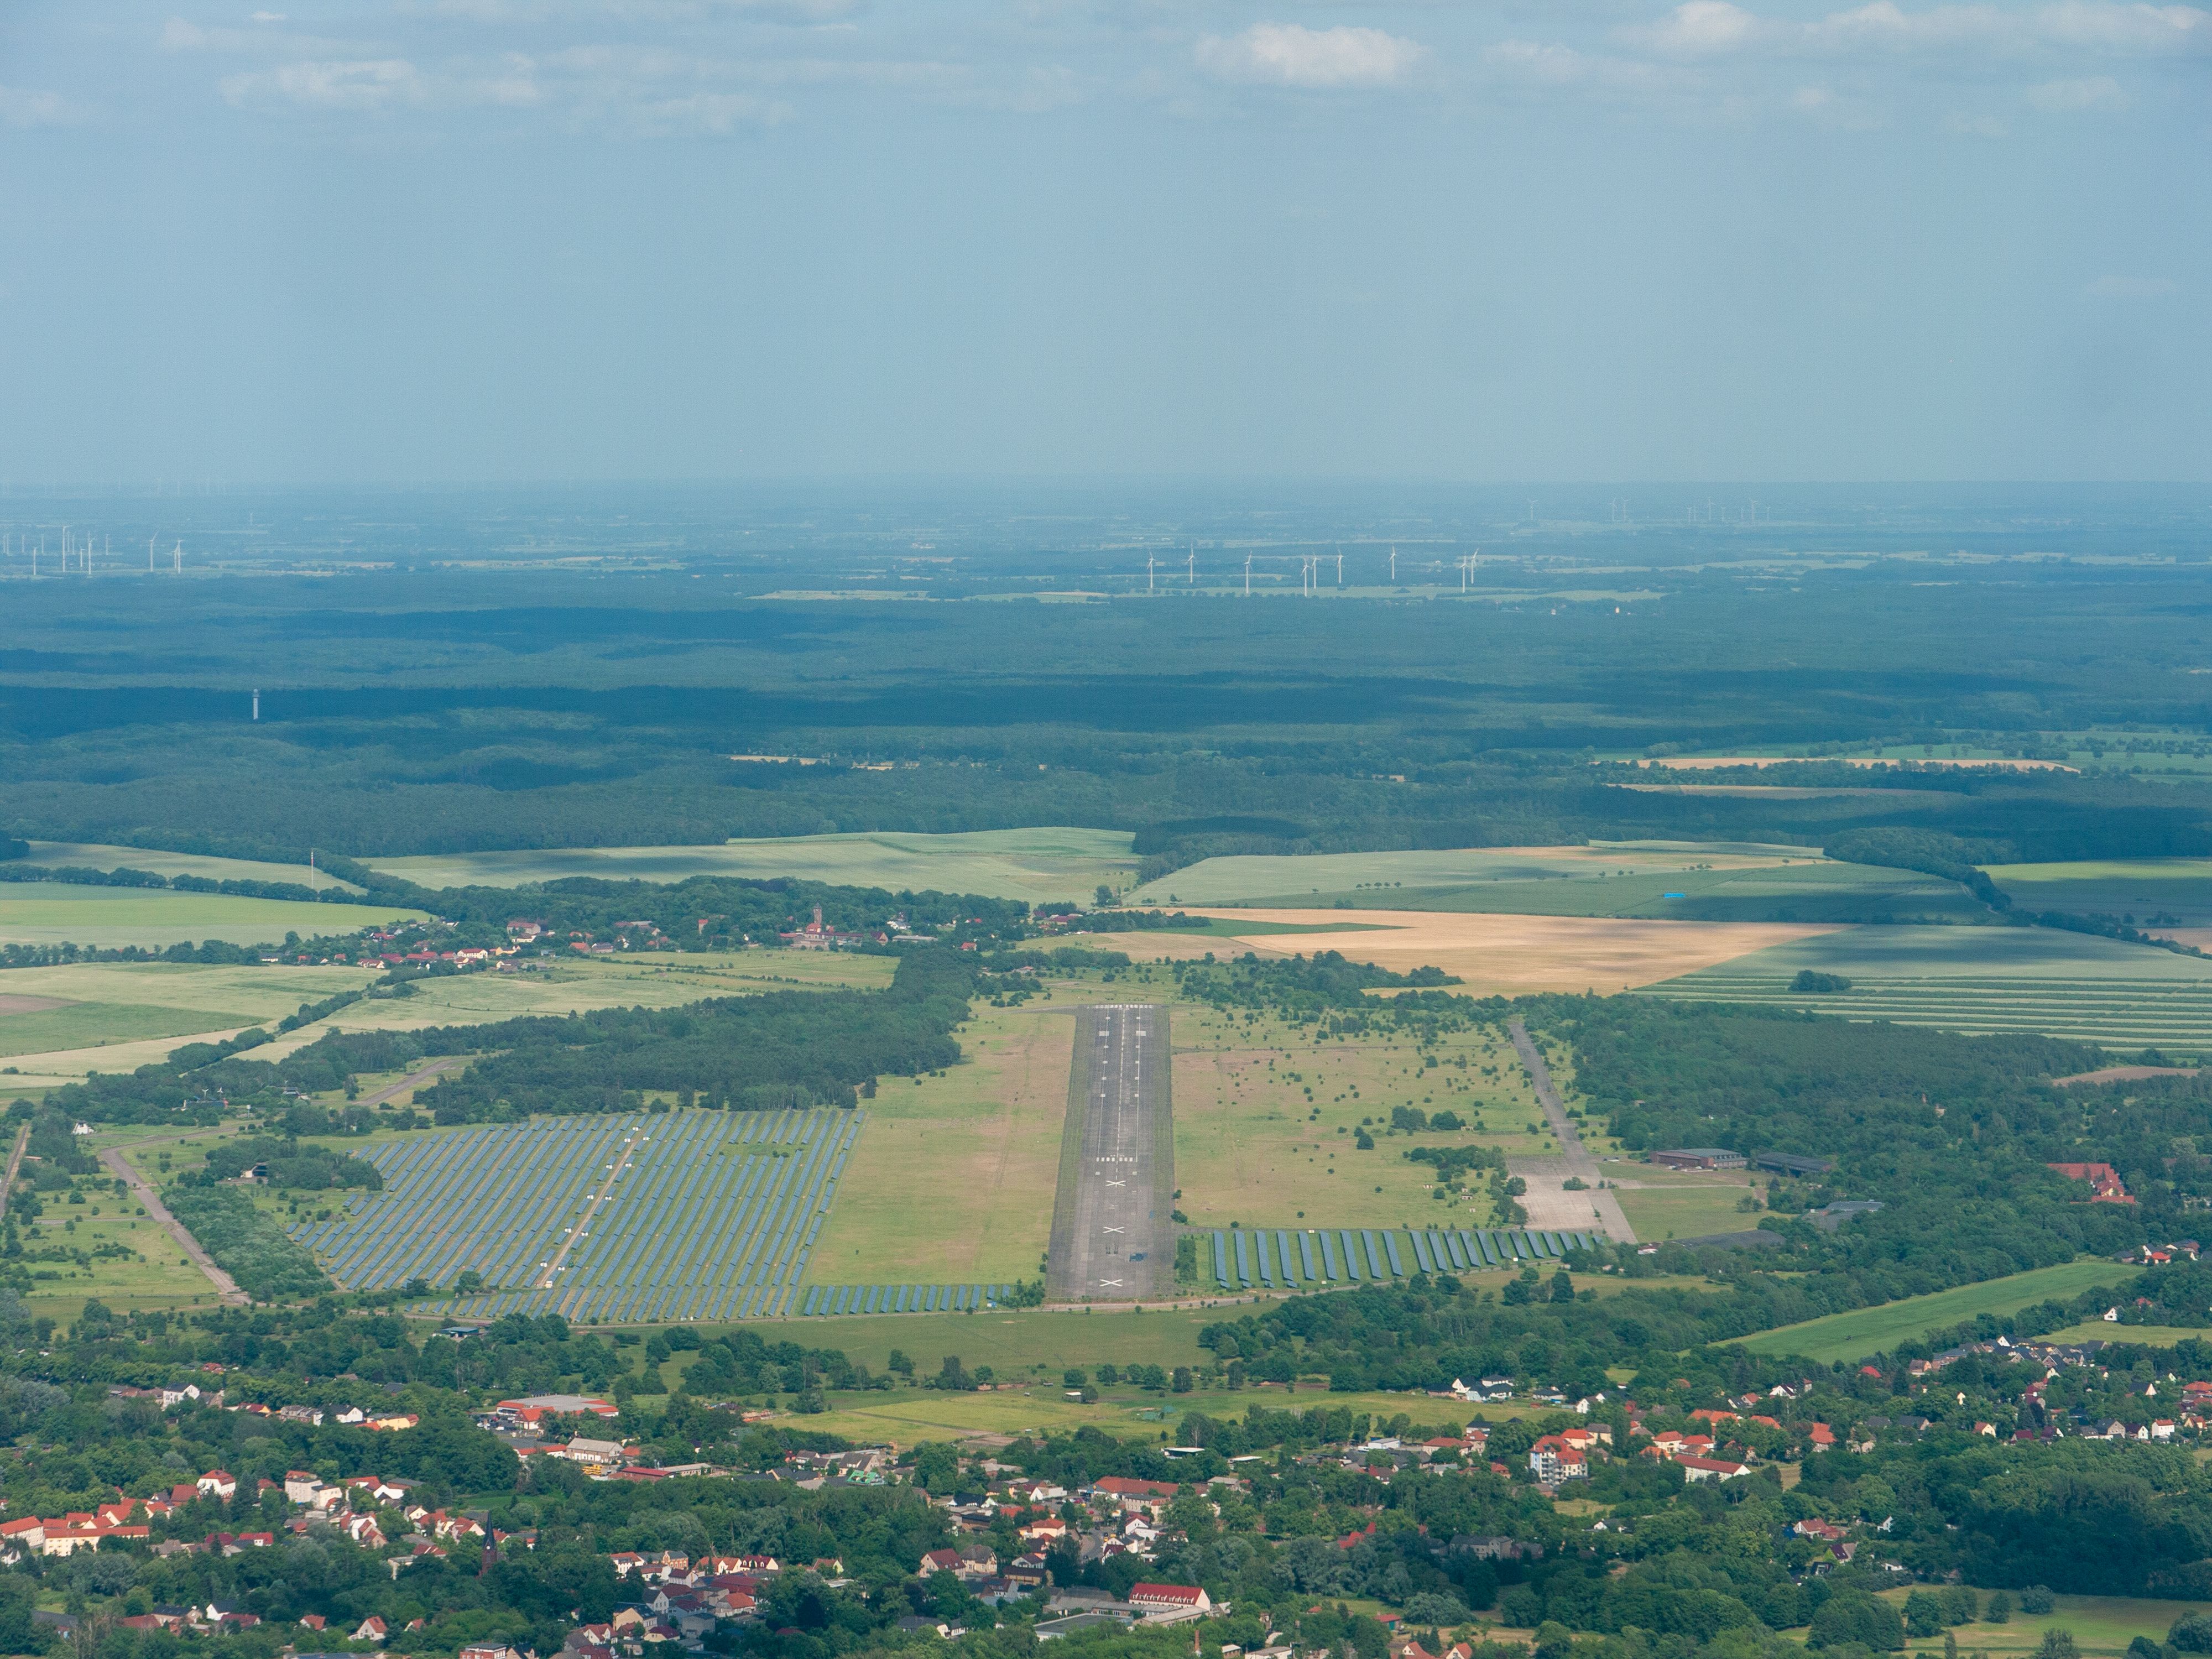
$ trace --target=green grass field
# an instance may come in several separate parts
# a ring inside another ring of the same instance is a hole
[[[112,948],[131,945],[154,946],[216,939],[243,945],[281,942],[289,932],[307,936],[347,933],[399,916],[420,917],[418,911],[350,905],[326,905],[144,889],[82,886],[40,882],[0,885],[0,943],[61,944]]]
[[[2108,915],[2148,927],[2157,917],[2168,925],[2193,927],[2212,926],[2212,860],[2165,859],[2137,860],[1991,866],[1984,871],[2021,908]]]
[[[1086,1405],[1066,1398],[1054,1365],[1048,1380],[1018,1389],[955,1394],[919,1389],[830,1393],[828,1413],[789,1419],[795,1427],[842,1435],[864,1443],[888,1441],[902,1445],[984,1434],[1018,1435],[1042,1431],[1065,1432],[1090,1425],[1121,1438],[1170,1442],[1186,1413],[1235,1419],[1256,1404],[1273,1410],[1347,1409],[1385,1420],[1401,1414],[1440,1432],[1455,1431],[1469,1420],[1469,1408],[1457,1401],[1416,1395],[1330,1393],[1317,1385],[1298,1389],[1194,1390],[1186,1394],[1139,1394],[1126,1389],[1109,1390],[1096,1403]],[[1518,1408],[1492,1407],[1479,1413],[1497,1420],[1519,1414]]]
[[[2154,1347],[2171,1347],[2185,1340],[2212,1340],[2212,1329],[2149,1325],[2130,1325],[2091,1319],[2048,1334],[2044,1340],[2057,1342],[2100,1341],[2134,1344]]]
[[[303,1004],[365,985],[373,975],[362,968],[266,964],[232,967],[134,962],[11,970],[0,994],[78,1006],[12,1012],[0,1000],[0,1051],[27,1090],[82,1076],[89,1069],[118,1073],[160,1059],[180,1041],[279,1020]],[[627,955],[610,959],[562,961],[547,973],[475,973],[422,981],[413,998],[359,1001],[312,1025],[274,1039],[257,1056],[273,1060],[316,1039],[326,1030],[409,1029],[629,1006],[665,1006],[716,996],[810,987],[886,985],[896,964],[886,957],[753,951],[723,955]]]
[[[1321,1044],[1272,1018],[1251,1022],[1198,1005],[1178,1004],[1173,1012],[1175,1168],[1182,1208],[1194,1226],[1487,1227],[1496,1218],[1477,1179],[1460,1200],[1436,1200],[1434,1168],[1403,1157],[1413,1145],[1486,1146],[1511,1156],[1540,1156],[1557,1152],[1510,1044],[1497,1029],[1454,1034],[1437,1040],[1440,1066],[1423,1069],[1414,1041],[1379,1036]],[[1386,1133],[1392,1109],[1401,1105],[1431,1113],[1448,1109],[1485,1128],[1411,1136]],[[1171,980],[1155,975],[1146,995],[1171,996]],[[1355,1133],[1368,1127],[1375,1146],[1359,1151]]]
[[[68,1204],[58,1194],[47,1195],[41,1218],[22,1227],[25,1266],[33,1280],[25,1299],[27,1312],[72,1321],[92,1297],[116,1310],[166,1310],[215,1305],[217,1295],[209,1279],[186,1260],[168,1233],[146,1217],[135,1200],[92,1190],[88,1182],[85,1203]]]
[[[1820,864],[1820,854],[1806,848],[1753,848],[1672,844],[1467,849],[1279,856],[1242,855],[1206,860],[1146,884],[1131,896],[1132,902],[1302,907],[1343,897],[1374,908],[1419,908],[1409,897],[1463,890],[1506,897],[1508,890],[1551,889],[1585,882],[1596,886],[1618,880],[1782,867],[1784,859]],[[1598,902],[1602,895],[1560,900],[1566,903]],[[1474,901],[1453,908],[1489,908]]]
[[[1973,1033],[2031,1032],[2081,1038],[2130,1052],[2149,1044],[2181,1056],[2212,1051],[2212,961],[2088,935],[2032,927],[1863,927],[1800,939],[1641,988],[1633,994],[1725,1002],[1778,1005],[1863,1020],[1882,1019]],[[1790,991],[1791,977],[1802,969],[1845,976],[1853,987],[1841,994],[1807,994]]]
[[[1984,1313],[2002,1316],[2051,1298],[2065,1299],[2091,1287],[2119,1284],[2140,1270],[2123,1264],[2085,1258],[2071,1262],[1773,1329],[1743,1340],[1741,1346],[1756,1353],[1798,1356],[1822,1363],[1863,1358],[1911,1338],[1951,1328]]]
[[[967,892],[1035,902],[1065,900],[1088,904],[1097,884],[1121,888],[1133,880],[1137,864],[1127,832],[1050,827],[938,835],[882,832],[738,841],[706,846],[549,849],[370,860],[365,862],[428,887],[475,884],[511,886],[577,876],[674,883],[696,875],[758,878],[787,877],[890,890]]]
[[[869,1121],[841,1178],[837,1202],[809,1259],[808,1284],[1005,1283],[1036,1279],[1048,1238],[1073,1038],[1073,1009],[1082,1002],[1109,1000],[1115,990],[1090,977],[1048,981],[1048,992],[1016,1008],[977,1007],[959,1036],[964,1059],[941,1076],[884,1079],[869,1108]]]
[[[1960,1651],[2003,1656],[2030,1652],[2039,1648],[2046,1630],[2069,1631],[2083,1654],[2113,1655],[2124,1653],[2132,1639],[2140,1635],[2161,1644],[2171,1625],[2186,1613],[2212,1611],[2212,1603],[2163,1600],[2058,1595],[2051,1613],[2034,1616],[2016,1610],[2004,1625],[1978,1623],[1955,1627],[1953,1632]],[[1914,1655],[1943,1652],[1942,1638],[1907,1641],[1907,1651]],[[1906,1589],[1884,1591],[1885,1597],[1902,1604]]]
[[[1624,1212],[1641,1243],[1659,1243],[1671,1237],[1688,1237],[1751,1230],[1761,1225],[1763,1214],[1739,1210],[1738,1203],[1753,1189],[1751,1182],[1741,1170],[1680,1175],[1648,1166],[1611,1164],[1605,1165],[1606,1178],[1636,1184],[1624,1187],[1616,1194]]]
[[[211,1016],[205,1012],[151,1005],[80,1003],[29,1012],[0,1012],[0,1054],[10,1057],[104,1046],[141,1040],[184,1036],[216,1028],[245,1026],[253,1023],[252,1017],[231,1011]]]
[[[349,891],[361,890],[349,884],[341,882],[301,861],[295,864],[243,860],[106,844],[33,842],[23,864],[45,867],[76,866],[107,871],[127,867],[170,877],[185,875],[216,880],[246,880],[294,883]]]

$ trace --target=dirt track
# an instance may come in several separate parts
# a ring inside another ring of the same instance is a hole
[[[163,1205],[152,1186],[125,1160],[120,1149],[111,1148],[100,1153],[100,1161],[115,1175],[126,1182],[149,1216],[167,1230],[187,1255],[213,1283],[224,1303],[245,1306],[250,1300],[232,1277],[218,1266],[194,1237]]]

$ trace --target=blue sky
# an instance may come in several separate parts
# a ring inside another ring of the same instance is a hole
[[[250,0],[236,4],[15,0],[1,15],[0,472],[8,483],[893,476],[1429,477],[1444,479],[2207,478],[2212,450],[2212,12],[2188,3],[1591,0],[1390,4],[1285,0]]]

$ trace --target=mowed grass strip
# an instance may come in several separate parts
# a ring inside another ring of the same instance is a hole
[[[837,1201],[809,1260],[806,1284],[1006,1284],[1036,1279],[1048,1242],[1073,1042],[1073,1007],[1079,1002],[1112,1000],[1118,988],[1086,980],[1051,981],[1049,992],[1013,1009],[978,1006],[959,1036],[964,1059],[941,1076],[883,1079],[868,1108],[870,1118],[840,1182]]]
[[[1743,1340],[1740,1345],[1754,1353],[1800,1357],[1823,1363],[1861,1358],[1892,1349],[1899,1342],[1951,1328],[1985,1313],[2000,1316],[2049,1299],[2065,1300],[2089,1288],[2119,1284],[2141,1270],[2125,1264],[2093,1259],[2081,1260],[1780,1328]]]
[[[1653,1167],[1607,1164],[1607,1178],[1635,1184],[1622,1187],[1615,1194],[1638,1240],[1650,1244],[1669,1239],[1749,1231],[1760,1226],[1764,1212],[1742,1211],[1738,1206],[1754,1188],[1747,1176],[1736,1171],[1673,1176]]]
[[[0,943],[37,945],[68,943],[106,948],[219,940],[240,945],[277,943],[295,931],[303,937],[347,933],[397,918],[419,919],[423,913],[400,908],[270,900],[159,890],[87,886],[39,882],[0,885]]]

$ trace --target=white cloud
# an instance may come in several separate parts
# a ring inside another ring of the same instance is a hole
[[[1668,56],[1703,57],[1732,53],[1753,48],[1772,35],[1776,27],[1726,0],[1686,0],[1656,24],[1620,30],[1623,40]]]
[[[87,112],[57,92],[0,86],[0,125],[20,129],[72,125],[86,118]]]
[[[2028,88],[2026,95],[2030,105],[2045,113],[2115,112],[2129,109],[2132,100],[2118,82],[2107,75],[2084,78],[2053,80]]]
[[[1622,28],[1618,38],[1644,50],[1671,58],[1704,59],[1751,56],[1824,57],[2015,53],[2054,49],[2122,55],[2168,55],[2212,51],[2212,12],[2195,6],[2117,3],[2113,0],[2067,0],[2019,11],[1984,4],[1941,4],[1910,12],[1891,0],[1878,0],[1804,23],[1763,16],[1727,0],[1685,0],[1656,23]]]
[[[2084,292],[2091,297],[2107,299],[2148,299],[2169,296],[2179,292],[2179,284],[2171,279],[2161,277],[2136,277],[2107,275],[2097,278],[2086,286]]]
[[[1425,46],[1376,28],[1344,26],[1316,30],[1294,24],[1258,23],[1233,37],[1206,36],[1197,43],[1196,58],[1200,68],[1222,79],[1311,88],[1375,88],[1396,84],[1407,78],[1427,52]]]
[[[1561,45],[1513,40],[1493,46],[1485,52],[1486,64],[1504,76],[1538,88],[1583,90],[1598,94],[1620,95],[1650,94],[1675,88],[1685,71],[1664,69],[1613,55],[1585,53]]]
[[[398,104],[421,103],[428,92],[424,78],[414,64],[404,59],[300,62],[282,65],[271,70],[228,76],[221,84],[224,95],[235,105],[275,100],[312,108],[360,112],[378,111]]]
[[[648,135],[684,134],[725,137],[737,131],[775,125],[792,118],[790,106],[748,94],[721,92],[702,93],[641,105],[635,112],[637,130]]]

